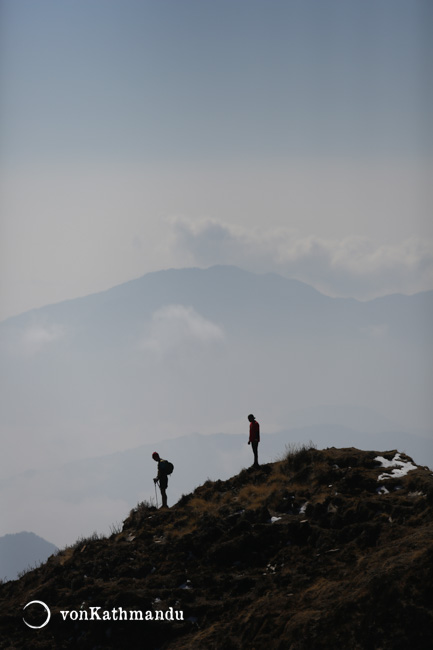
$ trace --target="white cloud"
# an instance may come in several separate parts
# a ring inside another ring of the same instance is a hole
[[[302,236],[296,231],[287,228],[247,229],[208,218],[193,222],[185,218],[171,219],[177,251],[182,251],[189,263],[204,266],[216,264],[234,264],[253,271],[266,272],[271,270],[306,282],[331,295],[354,297],[365,299],[396,292],[412,293],[433,288],[433,242],[412,237],[398,243],[386,243],[359,236],[329,239],[313,236]]]
[[[31,327],[24,331],[22,339],[25,349],[31,352],[36,352],[48,344],[60,339],[64,336],[64,329],[60,326],[56,324],[52,324],[47,326],[37,326]]]
[[[19,330],[11,330],[5,329],[2,333],[0,340],[0,346],[3,352],[16,356],[21,356],[30,357],[40,353],[56,342],[62,339],[66,336],[66,330],[64,326],[56,323],[40,323],[34,322]]]
[[[214,160],[159,162],[89,160],[87,164],[65,163],[3,169],[2,216],[0,250],[0,320],[42,306],[108,289],[146,273],[167,268],[228,262],[263,272],[272,270],[297,277],[335,294],[364,297],[398,290],[410,292],[432,287],[432,256],[421,254],[433,237],[431,161],[424,159],[295,158]],[[168,229],[165,219],[171,215],[183,215],[197,221],[183,221]],[[390,263],[386,284],[378,273],[386,258]],[[213,221],[199,221],[203,216],[216,217]],[[397,267],[399,278],[392,275]]]
[[[187,344],[206,344],[224,339],[224,331],[217,325],[205,318],[192,308],[181,305],[168,305],[154,312],[147,333],[140,346],[144,350],[148,350],[163,354],[179,348]]]

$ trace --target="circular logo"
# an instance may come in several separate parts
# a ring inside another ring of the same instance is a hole
[[[40,604],[45,609],[47,613],[47,617],[45,621],[45,622],[40,625],[36,626],[30,624],[26,621],[24,617],[23,618],[24,623],[30,628],[35,629],[39,629],[47,625],[51,617],[51,613],[50,610],[47,605],[43,602],[38,600],[34,600],[26,604],[24,608],[23,607],[23,611],[29,606],[33,604]]]

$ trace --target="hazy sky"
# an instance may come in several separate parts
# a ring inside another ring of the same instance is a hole
[[[431,91],[433,3],[429,0],[42,0],[0,0],[0,170],[1,174],[0,319],[51,302],[95,292],[160,268],[229,263],[262,272],[272,270],[307,281],[327,293],[365,298],[396,291],[409,293],[433,288]]]
[[[433,288],[432,157],[433,0],[0,0],[0,320],[38,306],[93,293],[161,268],[231,264],[257,272],[275,271],[305,281],[328,294],[364,299],[393,292],[411,293]],[[187,432],[245,431],[250,407],[268,430],[277,430],[294,408],[343,403],[372,407],[387,416],[397,413],[398,426],[431,412],[428,374],[430,347],[401,349],[399,358],[378,341],[378,357],[363,355],[363,348],[338,349],[338,363],[330,364],[331,350],[320,346],[319,365],[313,350],[295,349],[288,364],[262,350],[261,376],[247,370],[254,360],[248,350],[233,358],[220,354],[225,332],[185,305],[168,305],[153,314],[139,352],[147,359],[178,345],[182,353],[191,333],[209,343],[202,359],[196,352],[172,371],[170,355],[142,385],[131,371],[109,372],[98,382],[78,354],[76,378],[70,362],[66,382],[44,382],[44,357],[36,352],[63,337],[62,323],[32,326],[23,339],[30,361],[4,366],[7,405],[2,416],[9,439],[2,461],[9,473],[97,453],[101,454]],[[12,487],[2,493],[12,518],[3,522],[3,533],[27,529],[44,532],[32,524],[30,513],[47,525],[61,511],[74,526],[92,526],[98,516],[112,521],[113,501],[99,500],[89,487],[90,505],[63,504],[42,486],[30,499]],[[202,370],[217,358],[210,377],[220,392],[211,408],[208,403],[208,374]],[[130,398],[122,382],[126,375],[135,389]],[[231,377],[224,396],[218,376]],[[77,391],[84,396],[83,413],[77,407]],[[116,501],[116,513],[125,511],[125,502]],[[112,412],[110,400],[120,408]]]

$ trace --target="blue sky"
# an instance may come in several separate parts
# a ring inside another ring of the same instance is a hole
[[[3,47],[2,86],[5,106],[3,137],[8,155],[18,158],[106,156],[146,159],[271,156],[346,154],[350,155],[419,154],[424,148],[429,120],[425,98],[428,55],[432,48],[425,19],[428,13],[428,2],[315,1],[291,2],[244,0],[209,2],[185,0],[96,1],[18,0],[2,3]]]
[[[429,0],[302,0],[217,0],[3,0],[0,5],[1,33],[0,165],[4,182],[1,223],[0,318],[42,304],[97,291],[158,268],[227,262],[262,271],[275,270],[304,280],[333,295],[352,295],[363,298],[394,291],[412,292],[433,287],[433,263],[431,249],[431,78],[433,9]]]

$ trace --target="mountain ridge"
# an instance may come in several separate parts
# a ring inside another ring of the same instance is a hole
[[[296,279],[287,278],[277,273],[265,273],[255,274],[251,271],[247,271],[233,265],[214,265],[208,268],[194,267],[170,268],[149,272],[136,278],[118,284],[103,290],[84,295],[55,302],[25,311],[0,321],[0,326],[12,320],[19,319],[31,314],[35,315],[40,312],[46,310],[51,310],[59,306],[69,306],[80,301],[88,302],[98,297],[102,301],[106,298],[110,298],[120,292],[133,293],[136,288],[142,289],[143,284],[156,278],[170,278],[176,276],[182,276],[190,278],[194,274],[221,272],[235,273],[239,279],[251,277],[255,276],[263,278],[270,277],[289,283],[294,287],[306,287],[313,293],[327,297],[327,296],[306,283]]]
[[[85,303],[96,299],[101,302],[116,296],[120,293],[133,294],[137,288],[140,292],[146,283],[151,282],[156,279],[165,279],[181,278],[190,281],[193,276],[206,276],[210,277],[222,274],[230,277],[230,281],[234,275],[238,281],[258,278],[263,284],[268,280],[275,280],[286,289],[290,288],[293,294],[300,290],[325,301],[336,304],[347,301],[353,304],[364,305],[377,305],[385,301],[407,300],[408,303],[413,299],[433,297],[433,289],[409,294],[396,293],[388,294],[367,300],[360,300],[349,297],[330,296],[322,292],[305,282],[294,278],[290,278],[274,272],[260,273],[245,270],[233,265],[215,265],[207,268],[196,267],[172,268],[149,272],[143,275],[100,291],[52,303],[28,310],[0,321],[0,325],[8,324],[31,315],[37,315],[47,310],[49,312],[56,308],[73,306],[81,302]]]
[[[46,469],[35,470],[0,480],[0,505],[7,509],[16,493],[26,493],[30,512],[12,520],[36,531],[47,539],[53,540],[57,546],[68,544],[79,536],[88,535],[95,531],[107,533],[114,517],[120,519],[126,507],[132,508],[138,499],[151,501],[155,497],[152,479],[156,470],[151,455],[155,450],[175,464],[175,471],[169,482],[168,496],[169,504],[175,503],[179,498],[207,480],[226,480],[252,462],[246,434],[195,434],[145,444],[105,455],[66,462]],[[312,443],[321,448],[348,445],[364,450],[376,447],[383,449],[397,447],[409,455],[419,464],[428,465],[433,469],[433,449],[430,441],[410,434],[398,434],[394,432],[379,434],[360,432],[341,425],[330,424],[284,430],[270,434],[263,431],[258,456],[263,463],[273,462],[282,456],[286,448]],[[8,533],[8,519],[4,516],[2,532]],[[22,560],[25,566],[33,562]],[[49,515],[56,512],[55,520]],[[58,537],[58,525],[62,532]]]
[[[43,562],[51,555],[55,552],[59,550],[57,546],[32,532],[22,531],[23,532],[8,534],[0,537],[0,580],[14,580],[21,573],[27,571],[30,567]]]

